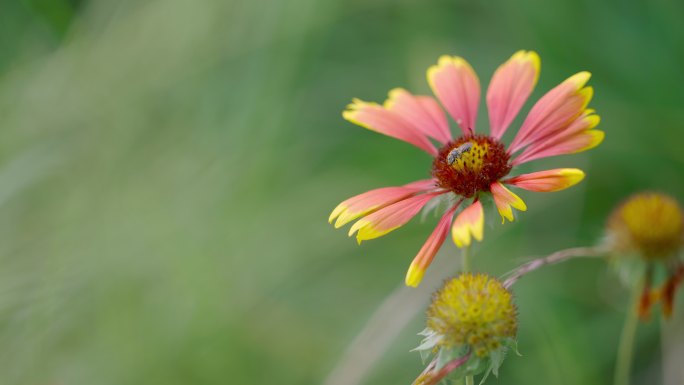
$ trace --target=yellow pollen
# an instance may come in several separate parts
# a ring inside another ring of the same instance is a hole
[[[480,172],[484,163],[484,158],[487,153],[489,146],[487,142],[481,143],[472,141],[466,143],[472,145],[468,147],[462,146],[454,150],[449,154],[450,158],[449,160],[453,160],[451,167],[460,172],[470,171],[476,173]]]
[[[512,294],[503,287],[502,283],[494,278],[483,274],[475,274],[465,273],[446,282],[442,289],[435,293],[433,300],[427,312],[427,327],[443,336],[438,345],[450,348],[466,343],[477,356],[484,357],[504,344],[505,340],[515,338],[517,331],[517,313],[512,301]]]
[[[684,217],[681,208],[676,200],[664,194],[656,193],[638,193],[629,198],[614,211],[608,222],[608,231],[613,249],[617,252],[639,252],[644,259],[665,259],[674,255],[681,247],[684,242]]]

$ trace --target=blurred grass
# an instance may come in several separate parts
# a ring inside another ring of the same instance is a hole
[[[343,122],[339,113],[352,96],[379,101],[395,85],[427,93],[423,71],[443,53],[467,56],[485,82],[497,65],[519,48],[538,50],[544,63],[536,97],[576,71],[590,69],[596,94],[592,104],[598,111],[608,138],[600,148],[586,154],[537,162],[542,166],[582,166],[589,174],[583,185],[557,194],[522,194],[531,209],[513,225],[487,227],[487,240],[477,248],[476,268],[502,274],[527,256],[592,242],[600,238],[604,219],[615,203],[637,189],[659,189],[684,199],[683,165],[684,91],[684,5],[676,0],[640,1],[509,1],[330,1],[296,0],[216,1],[29,1],[0,3],[0,384],[125,384],[130,383],[319,384],[379,303],[402,279],[407,265],[432,228],[416,223],[360,247],[324,222],[331,208],[344,198],[375,187],[404,183],[427,175],[429,159],[415,149]],[[499,383],[592,384],[609,383],[626,294],[597,261],[576,261],[526,278],[515,290],[521,314],[520,357],[511,356],[504,366]],[[407,351],[416,345],[423,320],[419,316],[394,344],[367,381],[374,384],[407,383],[420,371],[420,357]],[[636,367],[640,379],[659,379],[658,329],[654,321],[640,330]],[[447,244],[439,258],[454,258],[456,248]]]

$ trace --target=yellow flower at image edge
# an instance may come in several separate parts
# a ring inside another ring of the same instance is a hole
[[[618,207],[611,216],[608,223],[608,231],[612,250],[619,252],[638,252],[645,260],[663,260],[672,257],[681,247],[684,241],[684,216],[678,203],[674,198],[660,193],[647,192],[633,195]]]
[[[517,310],[513,302],[512,295],[499,280],[484,274],[464,273],[446,282],[442,288],[435,293],[427,312],[427,328],[420,334],[426,337],[417,349],[424,353],[437,355],[436,362],[444,363],[457,358],[469,356],[468,361],[454,373],[461,375],[473,375],[484,371],[497,373],[507,349],[514,348],[518,325]],[[442,368],[436,367],[434,371],[437,372]]]
[[[648,318],[651,306],[658,301],[662,301],[663,313],[666,317],[671,316],[676,290],[684,278],[684,265],[679,256],[684,244],[684,214],[677,200],[665,194],[652,192],[643,192],[631,196],[614,210],[607,223],[607,245],[611,252],[616,255],[618,263],[622,262],[624,256],[631,254],[637,254],[645,264],[644,281],[644,290],[641,297],[639,308],[639,312],[642,318]],[[663,285],[657,289],[652,289],[651,284],[653,273],[656,266],[663,266],[667,273],[667,277]]]

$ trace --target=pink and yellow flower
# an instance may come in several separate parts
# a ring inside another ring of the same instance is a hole
[[[600,117],[587,107],[593,95],[593,88],[585,86],[591,75],[587,72],[579,72],[549,91],[533,106],[511,143],[507,146],[500,141],[534,89],[540,72],[540,59],[534,51],[519,51],[497,69],[492,77],[486,96],[489,118],[489,135],[476,133],[475,126],[481,93],[479,79],[470,65],[461,57],[442,56],[436,64],[428,69],[427,79],[439,103],[433,97],[416,95],[400,88],[391,90],[383,105],[354,99],[343,114],[345,119],[369,129],[408,142],[433,156],[431,178],[401,186],[376,189],[346,200],[335,207],[329,219],[337,228],[357,219],[348,235],[356,234],[358,242],[382,236],[402,226],[411,219],[433,198],[450,194],[457,199],[445,212],[432,233],[411,264],[406,277],[406,285],[416,286],[450,231],[457,247],[469,247],[473,238],[479,241],[483,239],[484,213],[481,198],[490,193],[503,221],[514,221],[513,210],[525,211],[527,207],[523,200],[505,185],[537,192],[552,192],[570,187],[583,179],[585,173],[575,168],[555,169],[508,177],[513,167],[541,158],[584,151],[597,146],[604,139],[604,132],[595,129]],[[460,128],[460,136],[452,137],[445,109]]]

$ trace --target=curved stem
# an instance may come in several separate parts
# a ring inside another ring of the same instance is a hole
[[[509,288],[523,276],[543,266],[560,263],[573,258],[580,257],[604,257],[608,251],[601,247],[576,247],[578,248],[573,248],[557,251],[545,257],[535,259],[524,264],[509,273],[509,277],[504,282],[504,287]]]
[[[614,379],[614,385],[629,385],[634,346],[634,340],[638,324],[639,306],[641,294],[645,283],[642,281],[635,287],[622,331],[619,344]]]

